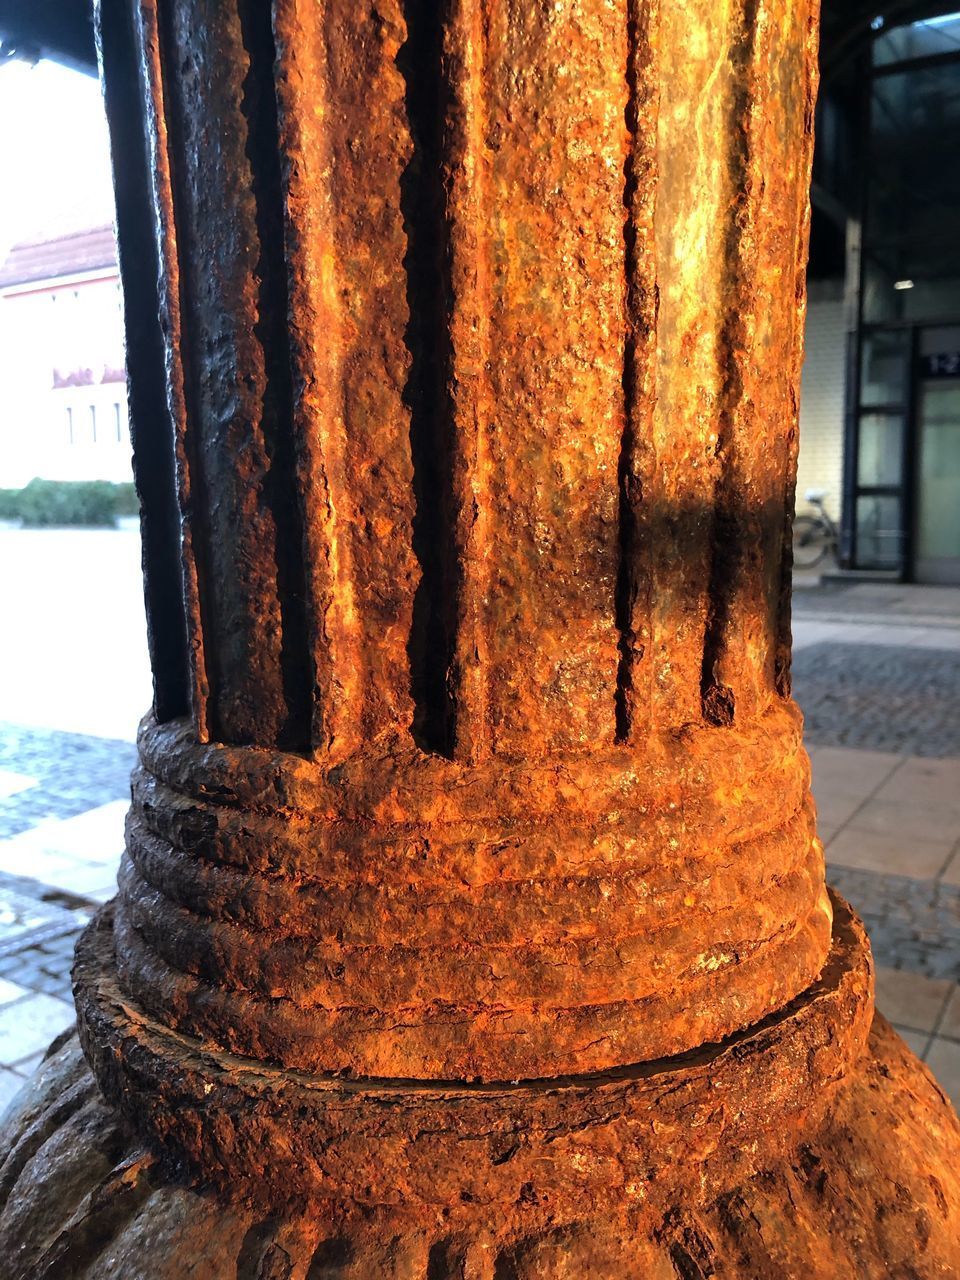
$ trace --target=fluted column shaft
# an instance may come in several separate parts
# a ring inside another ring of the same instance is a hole
[[[648,0],[565,0],[556,4],[418,0],[103,1],[101,18],[113,132],[125,128],[110,65],[127,37],[137,51],[156,224],[160,335],[133,371],[132,396],[146,405],[136,432],[157,700],[144,727],[115,928],[119,977],[127,994],[167,1026],[288,1067],[386,1077],[510,1079],[602,1070],[686,1050],[780,1009],[816,977],[828,952],[830,924],[796,710],[789,698],[789,553],[815,53],[809,0],[728,0],[695,9]],[[128,249],[121,203],[121,267],[129,284],[144,263]],[[183,591],[170,603],[171,556],[180,553]],[[166,437],[174,468],[149,468]],[[163,369],[166,412],[147,394]]]

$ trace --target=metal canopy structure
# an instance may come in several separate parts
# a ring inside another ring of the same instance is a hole
[[[92,6],[89,0],[0,0],[0,58],[23,58],[33,62],[45,57],[89,74],[96,74],[96,54],[92,21]]]

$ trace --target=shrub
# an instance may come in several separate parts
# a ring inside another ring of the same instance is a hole
[[[139,516],[139,503],[134,484],[130,482],[113,485],[116,497],[115,515],[120,516]]]
[[[36,478],[21,490],[0,490],[0,519],[21,519],[24,527],[42,527],[72,525],[113,527],[118,515],[137,514],[138,508],[134,486],[130,483],[119,484],[103,481],[53,481]]]
[[[0,520],[12,520],[19,519],[19,511],[18,502],[21,490],[7,489],[0,489]]]

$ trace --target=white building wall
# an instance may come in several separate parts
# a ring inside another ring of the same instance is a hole
[[[6,288],[0,299],[0,488],[20,488],[32,479],[131,481],[132,471],[125,382],[114,380],[124,363],[122,321],[118,281],[115,274],[108,278],[49,281]],[[75,385],[57,386],[58,377]]]
[[[800,409],[800,440],[797,487],[797,512],[809,509],[803,495],[809,489],[827,490],[825,506],[832,517],[839,521],[842,495],[842,474],[846,355],[846,335],[845,310],[841,282],[811,282],[808,304],[805,335],[805,356],[802,373]]]

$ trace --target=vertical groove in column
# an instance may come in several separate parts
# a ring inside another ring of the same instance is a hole
[[[151,183],[152,164],[143,85],[137,73],[139,63],[132,10],[121,0],[103,0],[96,8],[97,39],[114,165],[119,267],[125,295],[124,322],[127,362],[127,388],[135,477],[141,512],[142,551],[149,652],[154,684],[154,712],[159,722],[186,715],[190,705],[187,628],[180,560],[180,537],[173,427],[167,403],[164,347],[160,318],[160,269]]]
[[[281,188],[285,220],[294,484],[302,517],[308,604],[306,623],[313,693],[314,749],[339,759],[384,734],[407,736],[413,715],[408,647],[419,568],[412,549],[413,492],[410,415],[402,399],[409,380],[410,354],[403,339],[409,320],[404,259],[408,249],[401,207],[402,177],[413,152],[405,104],[406,85],[398,65],[407,36],[400,0],[324,0],[276,0],[273,6]]]
[[[275,50],[270,6],[259,0],[239,0],[241,38],[250,60],[240,108],[247,120],[247,154],[250,164],[259,255],[253,271],[257,282],[255,334],[261,347],[263,369],[259,427],[267,460],[262,482],[264,502],[272,517],[276,586],[280,623],[280,677],[285,708],[277,724],[276,745],[289,750],[307,750],[312,744],[314,672],[308,633],[303,521],[294,443],[293,395],[288,327],[289,309],[278,113],[274,75]]]
[[[483,628],[484,601],[489,582],[487,430],[492,419],[488,369],[491,354],[489,333],[490,235],[491,216],[488,164],[484,138],[486,116],[484,98],[488,14],[483,0],[452,0],[444,51],[450,90],[445,156],[450,244],[451,311],[450,316],[451,364],[449,386],[454,428],[452,490],[455,555],[456,615],[449,692],[452,701],[453,753],[458,759],[478,761],[489,749],[487,728],[486,643]]]
[[[405,339],[411,358],[404,400],[410,414],[410,439],[415,503],[412,546],[420,568],[408,651],[414,712],[411,732],[421,749],[448,754],[453,738],[452,709],[447,683],[453,656],[454,621],[458,608],[454,570],[452,515],[453,409],[448,386],[452,359],[450,312],[452,303],[450,231],[444,178],[445,136],[450,97],[444,60],[444,35],[450,9],[449,0],[403,0],[407,39],[396,60],[406,85],[406,105],[413,150],[401,181],[401,203],[408,246],[405,262],[409,316]]]
[[[734,601],[742,577],[750,571],[745,562],[748,552],[743,540],[752,514],[744,509],[754,496],[744,484],[741,472],[741,421],[745,393],[743,361],[752,339],[750,313],[755,304],[755,291],[760,284],[750,252],[754,242],[755,204],[759,198],[751,172],[750,118],[755,109],[757,91],[754,52],[758,0],[744,0],[740,25],[729,53],[736,89],[728,102],[726,185],[732,195],[723,242],[723,263],[727,294],[717,350],[717,361],[721,385],[715,453],[721,467],[714,496],[701,681],[702,716],[712,725],[729,725],[734,721],[738,691],[726,681],[725,656],[729,652]]]
[[[173,428],[175,467],[180,520],[180,556],[187,635],[190,699],[195,731],[200,741],[209,741],[208,705],[209,691],[208,662],[212,660],[205,644],[201,599],[202,567],[199,562],[200,542],[194,530],[198,520],[197,486],[193,438],[188,422],[181,297],[182,283],[178,250],[172,174],[173,160],[166,127],[173,109],[165,88],[163,44],[168,37],[158,0],[145,0],[138,6],[139,22],[135,25],[139,59],[145,84],[145,105],[151,156],[150,172],[156,219],[159,253],[158,304],[165,345],[166,398]]]
[[[629,152],[625,168],[624,203],[627,215],[624,228],[624,257],[626,280],[626,333],[623,374],[625,421],[619,464],[619,508],[620,554],[616,592],[616,610],[619,654],[616,695],[616,737],[621,742],[631,741],[650,726],[650,644],[651,569],[648,550],[657,525],[651,508],[655,459],[653,445],[653,385],[655,378],[658,295],[657,291],[654,217],[657,176],[656,150],[658,102],[657,69],[657,35],[659,0],[629,0],[627,65]]]
[[[403,174],[413,151],[405,103],[406,86],[398,64],[407,34],[400,0],[278,0],[274,17],[278,53],[277,80],[287,221],[294,436],[308,560],[312,661],[316,682],[314,737],[318,750],[340,757],[385,735],[408,742],[413,710],[408,649],[419,568],[411,546],[414,509],[410,414],[402,399],[409,380],[410,354],[403,338],[409,322],[404,261],[408,248],[401,203]]]

